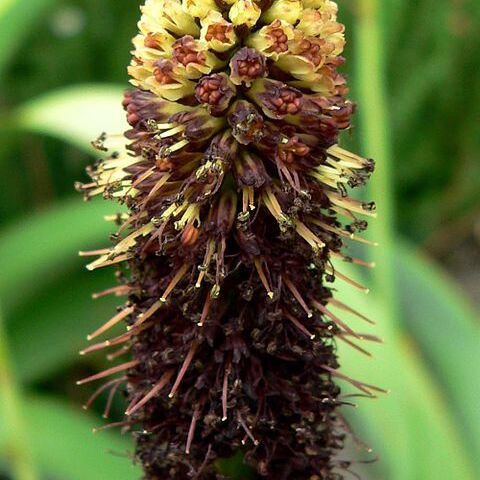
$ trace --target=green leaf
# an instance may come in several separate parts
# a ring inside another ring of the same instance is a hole
[[[95,201],[84,203],[78,198],[58,205],[40,214],[35,215],[7,228],[0,236],[0,258],[2,258],[2,274],[0,278],[0,297],[8,320],[11,309],[25,301],[29,296],[38,291],[46,284],[54,279],[69,266],[80,265],[77,254],[80,249],[87,249],[108,244],[108,235],[115,227],[102,220],[103,216],[118,211],[119,207],[103,201]]]
[[[51,478],[60,478],[64,480],[104,480],[109,479],[135,480],[140,477],[140,473],[129,458],[133,451],[133,447],[129,439],[121,437],[119,433],[106,432],[92,433],[92,428],[100,425],[99,421],[88,415],[77,411],[76,407],[69,407],[55,398],[35,397],[26,397],[23,403],[23,411],[29,428],[30,440],[35,459],[45,473]],[[5,449],[4,421],[0,425],[0,455],[8,458],[8,453]]]
[[[95,300],[91,299],[91,293],[105,289],[115,284],[114,273],[112,269],[94,272],[88,272],[79,268],[75,275],[68,271],[55,282],[34,296],[25,300],[23,304],[13,312],[9,319],[8,332],[17,375],[22,382],[37,382],[61,370],[69,367],[79,359],[78,351],[87,345],[86,335],[95,330],[115,313],[115,306],[121,303],[120,298],[110,297]]]
[[[434,382],[420,354],[402,333],[392,328],[381,305],[373,295],[365,296],[361,293],[337,282],[339,299],[377,321],[377,326],[365,328],[355,320],[347,315],[343,315],[358,331],[377,335],[385,339],[385,345],[371,344],[369,349],[375,356],[371,359],[362,359],[361,354],[347,346],[340,345],[339,356],[345,373],[353,378],[391,390],[388,395],[380,394],[378,399],[359,399],[359,409],[345,411],[355,428],[380,457],[381,461],[378,466],[382,471],[380,477],[392,480],[403,480],[407,478],[451,478],[474,479],[472,461],[469,457],[466,443],[441,384]],[[354,278],[359,278],[358,272],[343,265],[341,271]],[[352,391],[351,387],[347,385],[344,390]]]
[[[49,135],[61,139],[89,152],[93,152],[90,142],[95,139],[103,132],[120,135],[128,129],[122,105],[122,101],[124,88],[116,85],[94,84],[84,84],[51,92],[36,98],[19,107],[13,118],[17,127],[31,132]]]
[[[427,360],[435,378],[444,387],[446,400],[452,406],[452,410],[465,433],[467,447],[475,460],[480,473],[480,411],[478,405],[480,394],[479,384],[477,380],[480,374],[480,327],[477,314],[463,297],[458,288],[437,266],[405,243],[401,243],[398,247],[399,253],[396,257],[396,269],[398,276],[398,286],[401,297],[404,323],[421,352],[421,356]]]
[[[235,455],[227,459],[221,459],[216,462],[216,465],[221,474],[226,476],[232,480],[254,480],[258,478],[254,471],[251,467],[247,466],[244,460],[244,455],[241,451]]]
[[[27,2],[23,0],[0,0],[0,79],[3,74],[5,68],[9,61],[15,54],[18,47],[30,33],[32,28],[35,24],[49,8],[57,2],[57,0],[30,0]]]
[[[10,347],[4,326],[3,318],[0,311],[0,426],[0,433],[2,433],[0,442],[4,444],[4,450],[8,452],[11,459],[11,463],[10,468],[16,480],[38,480],[37,470],[30,447],[30,439],[27,432],[25,420],[21,406],[20,407],[22,391],[16,379],[10,352]]]

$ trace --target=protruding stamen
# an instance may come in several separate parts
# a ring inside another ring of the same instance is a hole
[[[348,197],[342,197],[342,196],[332,192],[326,192],[328,197],[333,204],[350,211],[375,218],[377,215],[374,210],[375,210],[375,203],[363,203]]]
[[[376,396],[372,394],[371,390],[383,393],[388,393],[388,390],[383,389],[373,385],[368,384],[355,380],[339,371],[330,367],[326,365],[320,366],[325,370],[331,373],[332,375],[342,379],[348,382],[364,393],[369,396],[373,397]]]
[[[265,190],[265,191],[262,197],[263,202],[272,215],[276,220],[279,224],[281,230],[283,231],[287,227],[293,225],[291,220],[284,214],[280,205],[277,198],[270,188]]]
[[[173,398],[177,391],[193,359],[195,354],[198,347],[198,344],[194,341],[189,351],[186,356],[182,366],[180,370],[176,380],[169,395],[169,398]]]
[[[79,256],[84,257],[90,256],[107,255],[110,253],[110,249],[106,248],[105,249],[101,249],[89,251],[81,251],[79,252]]]
[[[356,338],[360,338],[358,334],[353,330],[344,322],[330,311],[326,307],[316,300],[312,300],[312,305],[318,310],[331,319],[331,320],[345,331],[349,333]]]
[[[127,379],[127,378],[128,377],[124,376],[119,378],[113,379],[107,382],[103,385],[98,388],[90,397],[83,407],[83,409],[88,410],[96,399],[106,390],[113,385],[118,384],[116,383],[121,383]]]
[[[107,355],[106,357],[108,361],[112,361],[128,352],[130,350],[130,346],[127,345],[122,347],[116,351],[112,353]]]
[[[308,317],[310,318],[314,315],[313,314],[311,310],[308,306],[298,290],[295,286],[290,280],[290,279],[284,276],[285,277],[282,277],[284,282],[295,298],[305,311],[306,312]]]
[[[268,200],[270,203],[272,209],[277,217],[283,217],[284,215],[280,203],[279,203],[277,198],[270,188],[266,188],[268,189],[265,189],[265,196],[264,200]]]
[[[222,417],[222,421],[226,421],[228,417],[227,418],[228,396],[228,379],[231,372],[231,368],[229,364],[225,369],[224,378],[223,377],[222,396],[222,411],[223,415]]]
[[[334,277],[342,280],[356,288],[366,294],[370,293],[370,289],[364,286],[347,276],[343,274],[336,269],[334,270],[332,267],[328,266],[325,269],[326,273],[336,276]]]
[[[168,218],[167,220],[163,222],[159,228],[153,233],[144,245],[140,253],[142,255],[149,250],[149,249],[157,239],[160,244],[164,231],[166,228],[169,222]]]
[[[210,293],[207,293],[207,297],[203,308],[200,320],[198,323],[198,326],[203,326],[208,315],[210,309],[212,297]]]
[[[106,215],[103,217],[105,221],[109,222],[113,222],[118,223],[121,221],[125,221],[129,220],[130,216],[128,213],[120,213],[122,214],[117,213],[117,214],[110,215]]]
[[[377,263],[373,262],[367,262],[357,258],[350,257],[339,252],[330,252],[330,255],[335,258],[338,258],[345,262],[354,264],[368,268],[375,268]]]
[[[264,287],[267,292],[267,296],[271,299],[275,298],[274,297],[274,293],[270,286],[264,271],[263,266],[259,259],[256,259],[254,262],[257,272],[262,283]]]
[[[249,209],[254,210],[255,208],[254,191],[253,187],[244,187],[242,190],[242,211],[247,213]]]
[[[138,360],[132,360],[134,361],[127,362],[111,368],[99,373],[86,378],[76,382],[77,385],[82,385],[108,376],[119,372],[133,368],[140,363]]]
[[[188,139],[184,139],[180,141],[169,147],[168,148],[168,152],[172,153],[181,149],[190,143]]]
[[[352,233],[350,236],[350,239],[359,242],[357,243],[362,243],[366,245],[374,247],[378,247],[379,245],[379,243],[374,241],[370,241],[370,240],[359,237],[356,235]]]
[[[216,248],[216,244],[214,240],[213,240],[208,243],[203,264],[195,286],[196,288],[200,288],[203,280],[207,272],[212,258]]]
[[[309,221],[314,224],[326,230],[336,234],[342,237],[346,238],[371,246],[376,247],[379,245],[378,242],[375,242],[359,237],[352,233],[330,225],[315,218],[309,217]]]
[[[129,286],[125,285],[120,285],[122,286],[118,286],[107,289],[101,292],[99,292],[92,294],[92,299],[97,299],[108,295],[113,294],[116,296],[121,296],[128,295],[131,289]]]
[[[179,134],[177,133],[182,133],[185,129],[186,128],[185,125],[181,124],[182,125],[178,125],[158,135],[161,139],[166,138]]]
[[[90,271],[92,271],[98,268],[101,268],[123,262],[129,259],[131,255],[127,254],[123,254],[118,256],[111,260],[108,260],[108,256],[103,256],[98,259],[90,264],[88,264],[86,268]]]
[[[116,325],[131,314],[135,309],[134,305],[126,308],[113,317],[97,330],[87,336],[87,338],[89,341],[99,336],[110,329]]]
[[[288,312],[284,312],[284,314],[288,320],[290,320],[295,326],[295,327],[307,336],[312,340],[315,338],[315,334],[312,334],[301,322]]]
[[[196,425],[199,417],[200,413],[199,407],[196,407],[193,414],[191,422],[187,439],[186,447],[185,452],[188,456],[189,455],[195,432]]]
[[[138,327],[144,323],[153,315],[163,306],[164,302],[160,300],[159,300],[155,302],[145,311],[145,312],[138,315],[137,319],[134,324],[127,327],[127,330],[130,331]]]
[[[334,145],[327,150],[328,154],[334,157],[341,162],[342,166],[350,168],[360,169],[367,168],[373,171],[374,163],[372,160],[361,157],[350,152],[342,148],[337,145]]]
[[[362,333],[358,335],[360,335],[360,339],[367,341],[369,341],[382,344],[383,342],[384,344],[384,339],[380,337],[374,335],[368,334],[364,334]]]
[[[137,328],[133,329],[128,332],[109,340],[95,344],[79,352],[81,356],[92,352],[124,343],[130,340],[134,336],[146,329],[150,327],[153,324],[144,324]]]
[[[163,186],[167,183],[171,176],[171,174],[166,174],[154,185],[145,199],[141,204],[141,208],[144,208],[149,201],[158,193]]]
[[[361,353],[369,357],[372,357],[372,354],[358,345],[347,338],[344,335],[340,334],[335,337],[344,342]]]
[[[126,237],[119,242],[112,250],[110,255],[112,256],[119,253],[125,252],[136,244],[137,238],[146,236],[152,232],[155,228],[152,222],[150,222],[139,228],[131,233]]]
[[[256,446],[260,444],[259,443],[258,440],[256,440],[252,433],[250,429],[246,424],[241,415],[239,411],[237,414],[238,421],[246,433],[246,434]]]
[[[154,173],[156,166],[153,166],[137,178],[127,190],[124,195],[127,195],[139,185],[144,181],[146,180]],[[119,233],[125,229],[136,217],[135,215],[130,218],[130,221],[125,222],[122,226]]]
[[[338,308],[348,312],[354,315],[370,324],[374,325],[377,323],[347,305],[332,297],[332,298],[328,299],[328,304],[330,304],[337,307]]]
[[[93,433],[97,433],[101,431],[113,428],[122,427],[133,425],[133,423],[129,421],[120,421],[118,422],[113,422],[103,426],[94,428],[92,430]]]
[[[129,407],[125,413],[127,416],[131,415],[146,404],[149,400],[155,397],[168,383],[171,379],[174,373],[174,369],[171,369],[164,373],[158,383],[139,401]]]
[[[322,249],[326,245],[309,229],[304,223],[299,220],[298,219],[295,223],[297,233],[312,246],[312,249],[316,252]]]
[[[106,419],[109,417],[112,404],[116,393],[121,384],[120,382],[114,385],[111,389],[108,396],[104,411],[102,416]]]
[[[176,286],[182,279],[186,273],[189,267],[189,265],[185,264],[179,269],[167,287],[160,299],[160,301],[164,303],[166,302],[168,297],[172,291],[173,291]]]

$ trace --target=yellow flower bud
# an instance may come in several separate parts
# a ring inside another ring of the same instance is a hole
[[[299,23],[295,27],[303,31],[306,35],[310,35],[314,36],[319,35],[322,30],[323,26],[322,21],[322,16],[319,10],[312,9],[306,9],[302,11],[299,19]]]
[[[217,5],[215,0],[183,0],[182,3],[184,10],[194,17],[197,17],[201,19],[208,15],[211,12],[215,12],[219,13]]]
[[[276,61],[280,55],[285,54],[288,50],[288,42],[294,38],[294,29],[290,24],[282,20],[277,20],[262,28],[248,37],[245,42],[247,46],[253,48]]]
[[[330,65],[325,65],[315,72],[304,75],[299,74],[295,76],[298,80],[288,83],[292,86],[301,89],[309,89],[326,97],[340,95],[348,95],[348,88],[346,84],[345,78],[341,75],[334,71],[334,67]]]
[[[272,22],[280,18],[285,21],[293,25],[296,23],[299,18],[302,11],[302,4],[301,0],[275,0],[270,7],[262,16],[262,20],[266,22]]]
[[[226,63],[215,56],[215,54],[209,51],[201,41],[195,39],[189,35],[185,35],[177,40],[173,45],[173,60],[179,65],[183,65],[184,69],[184,76],[189,79],[197,79],[212,72],[212,71],[220,68]]]
[[[338,11],[338,4],[331,0],[323,0],[318,8],[322,13],[326,13],[332,17],[332,20],[336,20]]]
[[[201,31],[201,40],[210,48],[218,52],[225,52],[234,46],[237,41],[237,37],[235,33],[233,24],[225,20],[223,16],[220,12],[211,10],[201,21],[202,28]]]
[[[142,8],[142,16],[141,23],[147,31],[154,32],[158,31],[159,27],[177,35],[183,35],[188,34],[196,36],[199,32],[199,28],[195,21],[194,17],[183,9],[179,0],[147,0],[145,4]]]
[[[261,15],[261,10],[253,1],[249,0],[239,0],[234,3],[230,9],[229,13],[229,17],[232,22],[235,26],[241,26],[243,25],[249,28],[251,28],[256,24],[259,19]]]
[[[284,55],[280,56],[276,63],[276,66],[297,78],[316,72],[324,63],[328,54],[332,51],[332,47],[323,39],[312,36],[307,36],[299,30],[295,30],[295,39],[289,42],[289,51]]]
[[[334,8],[335,13],[335,15],[338,9],[335,3],[330,0],[303,0],[303,4],[304,8],[321,9],[319,10],[325,11],[323,10],[333,11]]]
[[[170,55],[172,50],[172,45],[176,39],[167,32],[166,31],[153,34],[140,34],[134,37],[132,42],[134,46],[134,51],[132,52],[135,57],[144,61],[154,61],[160,58]]]
[[[174,65],[171,61],[165,60],[161,60],[156,62],[147,62],[140,64],[133,61],[131,66],[128,68],[128,72],[132,78],[131,83],[143,90],[148,90],[167,100],[176,101],[194,93],[195,84],[186,78],[184,65]]]
[[[343,50],[345,43],[344,34],[344,26],[335,21],[335,16],[320,10],[309,9],[305,9],[300,16],[300,20],[296,27],[308,36],[317,36],[327,41],[331,46],[331,55],[339,55]]]
[[[343,51],[345,46],[344,27],[343,25],[333,21],[325,24],[325,25],[321,32],[320,37],[325,39],[331,47],[331,55],[336,56],[340,55]]]

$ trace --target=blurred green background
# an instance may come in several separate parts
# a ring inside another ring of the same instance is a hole
[[[376,400],[354,399],[360,408],[344,411],[348,422],[373,454],[360,441],[352,442],[341,457],[356,459],[351,469],[369,480],[475,480],[480,478],[480,337],[477,309],[480,301],[480,161],[480,115],[480,3],[476,0],[420,0],[413,2],[394,0],[340,0],[341,18],[348,26],[347,70],[354,100],[360,105],[353,130],[344,139],[345,144],[377,159],[378,170],[366,195],[378,202],[379,219],[371,221],[370,234],[381,246],[364,254],[376,259],[378,266],[373,272],[354,271],[350,273],[373,288],[369,296],[338,286],[340,299],[378,321],[366,331],[384,337],[384,345],[369,345],[374,358],[368,359],[352,349],[339,348],[344,372],[391,390]],[[73,189],[74,181],[85,178],[84,169],[93,159],[88,142],[103,131],[122,131],[121,91],[127,86],[126,66],[129,60],[129,41],[136,29],[138,0],[0,0],[0,312],[0,480],[126,480],[139,478],[139,470],[131,464],[132,445],[115,430],[91,434],[92,427],[106,423],[101,417],[105,399],[97,401],[89,413],[80,409],[95,387],[75,387],[73,381],[99,369],[107,362],[100,357],[81,358],[76,354],[85,343],[85,335],[114,312],[115,299],[90,300],[90,293],[112,285],[113,272],[86,273],[76,251],[104,246],[110,229],[101,216],[115,211],[116,206],[93,202],[85,205]],[[112,404],[112,421],[121,417],[122,400],[119,394]],[[376,464],[363,463],[378,456]]]

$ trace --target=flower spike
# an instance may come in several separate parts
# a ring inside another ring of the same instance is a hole
[[[349,404],[337,381],[371,397],[384,390],[341,373],[336,344],[341,341],[365,356],[370,354],[359,342],[381,340],[373,335],[358,333],[342,315],[343,311],[372,324],[371,320],[336,298],[335,279],[364,292],[369,290],[342,272],[342,262],[373,268],[347,250],[351,241],[376,246],[361,236],[369,218],[376,218],[375,204],[356,200],[350,190],[366,185],[374,169],[374,163],[338,146],[340,133],[349,129],[355,107],[348,99],[348,85],[338,68],[343,64],[344,26],[337,22],[337,4],[330,0],[145,0],[128,71],[133,88],[124,94],[123,104],[130,129],[121,136],[102,135],[94,144],[103,158],[88,170],[91,181],[76,186],[88,200],[96,194],[123,204],[122,212],[105,218],[116,226],[111,247],[84,251],[80,255],[92,257],[89,270],[115,265],[119,284],[95,295],[95,299],[109,294],[127,297],[118,312],[87,337],[91,340],[123,325],[124,330],[81,351],[83,355],[114,347],[106,358],[125,362],[80,381],[80,385],[120,373],[97,390],[86,405],[110,388],[104,415],[109,416],[115,392],[124,387],[127,404],[124,418],[102,428],[118,426],[135,432],[137,462],[143,466],[145,480],[221,479],[217,459],[244,453],[246,462],[264,479],[340,480],[338,455],[350,430],[337,408]],[[343,472],[351,465],[342,461]]]

